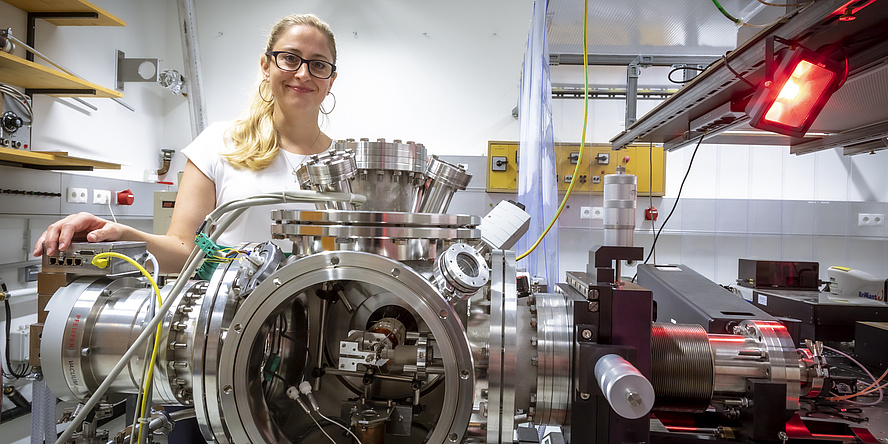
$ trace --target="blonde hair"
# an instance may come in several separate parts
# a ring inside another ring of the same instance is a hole
[[[228,135],[234,144],[234,151],[223,155],[228,162],[236,168],[244,168],[254,171],[259,171],[269,166],[279,154],[278,137],[273,121],[274,100],[264,100],[262,94],[262,85],[266,83],[261,80],[252,95],[247,113],[245,117],[236,121],[228,131]],[[273,26],[269,35],[266,50],[271,51],[283,33],[292,27],[301,25],[310,26],[318,30],[327,38],[332,55],[334,65],[336,61],[336,48],[334,36],[329,26],[313,14],[303,14],[284,17]]]

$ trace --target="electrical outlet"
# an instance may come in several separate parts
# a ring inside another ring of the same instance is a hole
[[[580,208],[580,219],[591,219],[592,217],[592,208],[587,206],[585,206]]]
[[[69,203],[87,203],[88,195],[88,190],[85,188],[67,188],[66,201]]]
[[[108,190],[104,190],[95,189],[93,192],[93,203],[96,204],[106,205],[111,199],[111,192]]]
[[[884,214],[864,213],[858,213],[858,226],[884,226],[884,222],[885,216]]]

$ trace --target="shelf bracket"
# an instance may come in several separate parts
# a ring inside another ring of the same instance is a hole
[[[157,82],[158,68],[158,58],[127,58],[123,51],[117,50],[117,77],[116,90],[123,91],[125,82]]]
[[[49,88],[42,89],[40,88],[35,88],[33,89],[26,89],[24,94],[30,95],[37,94],[60,95],[95,95],[97,90],[93,89],[71,89]]]
[[[97,12],[29,12],[27,15],[27,31],[26,42],[30,47],[35,48],[36,32],[36,19],[57,18],[90,18],[97,19],[99,16]],[[34,54],[29,51],[26,54],[26,60],[34,62],[35,58]]]

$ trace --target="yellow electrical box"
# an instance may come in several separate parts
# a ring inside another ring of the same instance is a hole
[[[662,146],[631,145],[622,150],[614,151],[606,144],[586,144],[582,157],[579,159],[580,143],[555,143],[556,177],[559,193],[565,194],[572,180],[576,182],[572,193],[587,194],[603,194],[603,177],[608,174],[615,174],[617,166],[624,166],[626,173],[637,176],[637,195],[663,196],[665,192],[665,154]],[[487,192],[517,192],[518,176],[518,142],[490,141],[488,146]],[[574,178],[577,163],[581,165]]]

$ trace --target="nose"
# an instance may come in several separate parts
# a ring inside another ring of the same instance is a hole
[[[297,70],[293,72],[295,76],[301,77],[302,78],[306,77],[310,77],[309,69],[308,68],[308,64],[304,61],[297,69]]]

